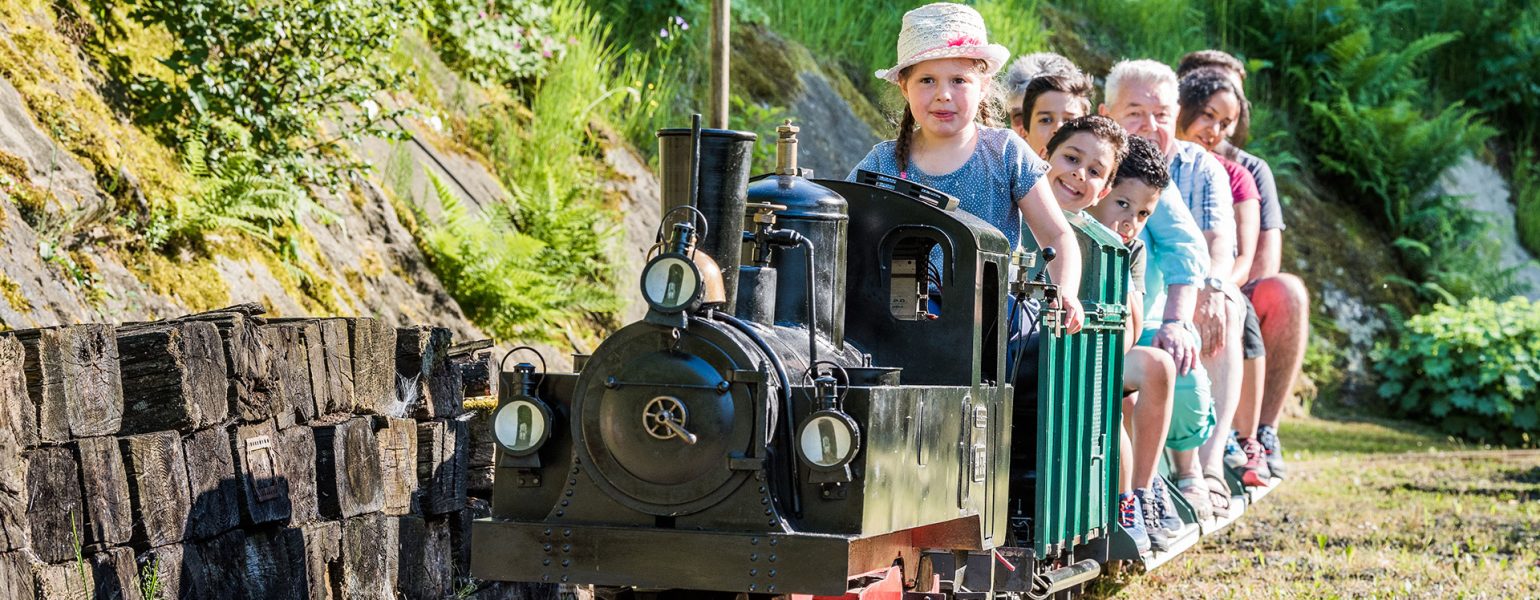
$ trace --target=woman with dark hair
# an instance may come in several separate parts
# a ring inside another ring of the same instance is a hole
[[[1245,111],[1246,99],[1234,76],[1223,70],[1215,68],[1200,68],[1190,72],[1179,81],[1179,101],[1180,111],[1177,120],[1177,138],[1202,145],[1222,164],[1230,179],[1236,225],[1236,255],[1232,273],[1214,275],[1239,285],[1245,284],[1251,270],[1260,231],[1260,192],[1250,171],[1219,152]],[[1240,470],[1241,479],[1248,486],[1265,486],[1271,476],[1266,463],[1265,450],[1251,431],[1237,441],[1240,451],[1227,464]],[[1248,300],[1245,304],[1246,314],[1241,338],[1243,369],[1257,371],[1265,352],[1257,313]],[[1255,422],[1260,403],[1255,400],[1257,389],[1242,388],[1242,400],[1231,407],[1230,414],[1217,414],[1217,424],[1228,429],[1236,418],[1236,410],[1246,411],[1240,421]]]

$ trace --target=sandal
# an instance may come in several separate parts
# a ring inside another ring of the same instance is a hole
[[[1229,486],[1221,477],[1211,474],[1206,474],[1204,480],[1208,490],[1209,501],[1214,517],[1221,519],[1229,519],[1232,515],[1231,492]]]

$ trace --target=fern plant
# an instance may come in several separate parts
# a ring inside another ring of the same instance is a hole
[[[282,250],[289,240],[284,231],[297,227],[307,215],[313,214],[323,223],[334,221],[336,215],[318,204],[305,189],[289,180],[282,168],[275,168],[270,172],[264,171],[264,162],[239,134],[232,143],[217,154],[211,153],[203,132],[209,125],[201,124],[182,146],[184,168],[194,181],[191,194],[171,200],[169,206],[152,213],[149,224],[145,229],[145,244],[152,249],[162,249],[168,245],[197,246],[209,232],[230,231],[257,240],[275,250]],[[225,131],[242,131],[236,127]]]
[[[603,268],[586,261],[570,261],[558,244],[571,243],[581,246],[594,237],[591,231],[585,235],[567,225],[573,220],[539,221],[544,238],[520,231],[507,205],[496,205],[487,213],[473,215],[456,195],[431,173],[429,179],[441,210],[438,219],[430,218],[420,206],[413,207],[423,229],[418,241],[434,271],[471,320],[500,339],[552,341],[565,324],[596,313],[608,313],[618,309],[618,302],[607,284]]]

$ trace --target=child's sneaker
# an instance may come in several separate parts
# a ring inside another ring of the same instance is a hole
[[[1281,446],[1275,427],[1270,425],[1263,425],[1258,428],[1257,439],[1265,449],[1266,461],[1271,476],[1281,478],[1285,477],[1285,468]]]
[[[1163,500],[1154,494],[1150,488],[1138,488],[1133,492],[1142,508],[1142,517],[1145,528],[1151,542],[1151,548],[1156,551],[1166,551],[1169,547],[1169,543],[1176,533],[1163,527],[1161,517]]]
[[[1150,552],[1151,544],[1151,539],[1146,529],[1143,517],[1143,511],[1138,496],[1134,494],[1121,494],[1120,498],[1118,522],[1133,539],[1140,555]]]
[[[1242,447],[1238,442],[1237,435],[1233,430],[1226,442],[1223,458],[1224,464],[1232,470],[1240,470],[1247,462],[1247,457]]]
[[[1157,501],[1156,506],[1159,517],[1161,529],[1173,533],[1178,532],[1186,525],[1178,515],[1164,478],[1156,476],[1150,489],[1152,495]]]
[[[1248,438],[1240,441],[1247,462],[1240,468],[1240,478],[1246,487],[1267,487],[1270,478],[1269,469],[1266,459],[1266,451],[1258,440]]]

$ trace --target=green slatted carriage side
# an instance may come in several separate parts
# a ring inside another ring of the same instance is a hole
[[[1037,448],[1034,548],[1040,557],[1054,556],[1076,544],[1107,535],[1116,517],[1116,496],[1124,332],[1129,264],[1128,252],[1115,234],[1093,221],[1066,214],[1076,233],[1084,262],[1080,298],[1086,312],[1084,329],[1075,335],[1057,335],[1045,324],[1040,344],[1038,393]]]

